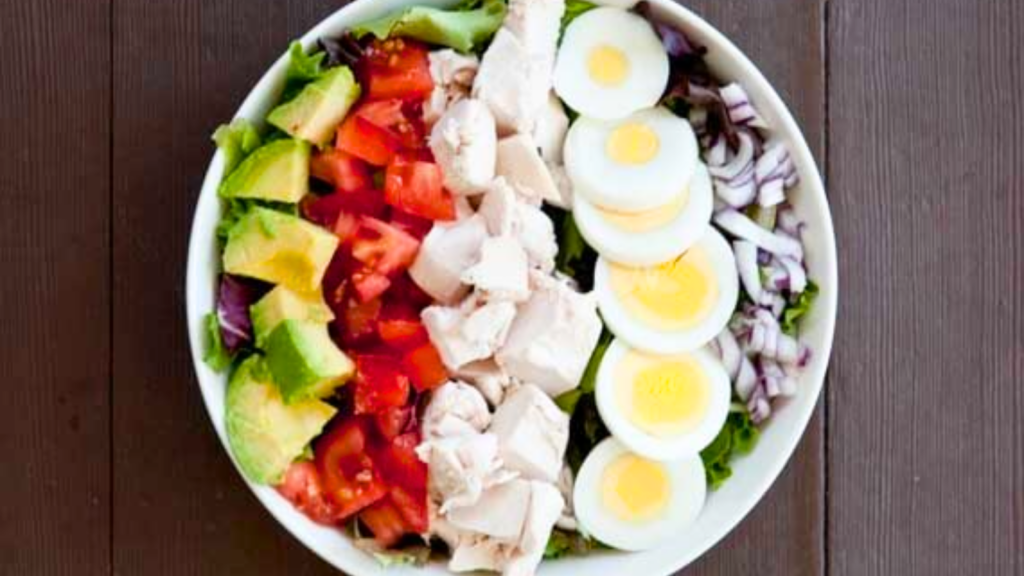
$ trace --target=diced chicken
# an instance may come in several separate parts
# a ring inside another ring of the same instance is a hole
[[[457,545],[451,549],[451,558],[448,565],[449,570],[453,572],[491,571],[500,572],[510,556],[514,551],[514,545],[506,543],[481,535],[464,534]]]
[[[530,508],[531,492],[531,482],[524,480],[516,479],[488,488],[481,496],[476,505],[452,509],[448,515],[449,522],[457,528],[512,543],[518,542],[523,532],[524,524]]]
[[[558,251],[558,247],[552,220],[537,207],[521,203],[516,208],[518,224],[517,236],[525,251],[531,266],[544,272],[549,272],[554,269],[555,257]]]
[[[530,503],[517,551],[503,569],[503,576],[533,576],[541,561],[553,528],[564,506],[564,501],[557,488],[548,483],[532,481]]]
[[[487,237],[486,221],[481,216],[473,216],[450,224],[436,224],[423,240],[416,259],[409,270],[410,275],[417,285],[433,298],[441,302],[450,303],[456,301],[468,292],[468,288],[461,280],[462,273],[478,261],[481,245]]]
[[[491,406],[497,406],[502,402],[507,388],[513,383],[507,373],[497,365],[493,358],[470,363],[460,368],[456,375],[460,378],[474,385],[480,392]]]
[[[508,11],[503,26],[517,37],[532,55],[538,58],[554,60],[556,47],[560,34],[561,20],[565,10],[565,0],[510,0],[508,4]]]
[[[549,95],[547,103],[538,119],[533,132],[533,137],[544,161],[551,165],[561,165],[563,161],[563,148],[569,125],[569,119],[559,98],[552,91]]]
[[[489,237],[482,245],[480,258],[477,264],[467,270],[462,277],[463,282],[474,286],[486,301],[500,301],[519,302],[524,301],[529,297],[528,262],[526,253],[518,241],[511,236]]]
[[[453,105],[435,124],[430,135],[430,148],[443,173],[445,187],[454,194],[469,195],[481,193],[494,177],[496,153],[496,135],[495,120],[487,106],[478,100],[464,99]]]
[[[427,463],[429,472],[428,485],[431,501],[438,502],[440,514],[448,514],[455,510],[476,508],[486,490],[514,479],[515,473],[502,468],[496,437],[492,434],[472,433],[465,435],[424,442],[416,450],[421,460]],[[458,529],[463,527],[453,524],[453,528]]]
[[[496,360],[513,378],[536,385],[553,398],[577,386],[600,336],[602,327],[593,294],[580,294],[558,280],[543,278],[529,300],[521,306],[504,345],[496,354]]]
[[[506,28],[500,28],[483,57],[473,87],[473,97],[485,103],[493,113],[499,133],[503,134],[522,133],[531,133],[544,106],[552,83],[554,45],[551,50],[551,58],[531,54],[521,40]]]
[[[517,191],[526,196],[549,202],[559,202],[561,198],[557,186],[540,154],[538,147],[532,136],[528,134],[518,134],[500,140],[497,144],[497,158],[495,174],[505,179]]]
[[[557,207],[567,210],[571,210],[573,206],[573,190],[572,183],[563,165],[557,165],[548,161],[548,168],[559,194],[559,199],[548,202]]]
[[[479,59],[474,55],[463,55],[451,49],[442,49],[429,53],[429,70],[434,83],[434,88],[430,96],[424,104],[423,112],[424,120],[427,124],[433,124],[455,103],[469,96],[479,65]]]
[[[482,432],[487,428],[491,420],[491,415],[484,397],[471,385],[457,381],[450,381],[438,388],[432,393],[430,401],[422,415],[422,430],[425,440],[430,440]]]
[[[430,306],[421,313],[421,318],[433,344],[434,344],[447,368],[456,372],[463,366],[471,362],[491,357],[505,341],[516,313],[516,305],[510,302],[493,302],[471,309],[475,304],[475,300],[471,305],[458,308],[443,306]]]
[[[497,436],[501,457],[506,467],[519,473],[523,478],[557,482],[561,471],[569,434],[569,417],[541,389],[531,384],[526,384],[513,391],[496,410],[489,431]]]
[[[479,206],[478,212],[485,221],[488,232],[493,236],[515,235],[518,228],[518,202],[515,192],[505,179],[498,177],[492,182],[487,192],[484,196]]]
[[[573,499],[574,483],[574,475],[571,468],[567,465],[564,465],[560,474],[556,487],[563,498],[564,504],[562,511],[556,523],[557,527],[567,530],[577,530],[578,526],[574,511]]]
[[[476,212],[474,208],[466,196],[458,196],[454,198],[456,220],[463,220],[472,217]]]

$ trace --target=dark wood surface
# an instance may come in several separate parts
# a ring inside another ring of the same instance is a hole
[[[1024,3],[1013,0],[697,0],[687,3],[736,41],[764,71],[793,109],[826,175],[839,239],[841,288],[839,329],[825,396],[793,460],[762,502],[734,533],[690,568],[686,574],[955,575],[1024,573],[1024,146]],[[9,392],[0,404],[0,462],[7,481],[0,502],[0,575],[118,575],[331,574],[331,569],[278,527],[243,486],[212,432],[192,374],[184,327],[183,279],[187,237],[194,203],[211,149],[207,136],[237,105],[285,44],[345,2],[338,0],[6,0],[0,3],[0,45],[3,49],[0,148],[0,378]]]

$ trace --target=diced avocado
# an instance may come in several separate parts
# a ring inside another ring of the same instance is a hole
[[[289,139],[282,139],[273,141],[258,148],[245,158],[237,168],[229,174],[220,186],[219,193],[224,198],[250,198],[289,203],[295,203],[308,193],[311,150],[310,144],[301,140]]]
[[[321,290],[311,293],[298,293],[283,286],[279,285],[272,290],[250,308],[250,313],[257,347],[263,348],[266,340],[270,334],[282,321],[290,319],[305,320],[316,323],[328,324],[334,318],[334,314],[324,301]]]
[[[273,379],[278,386],[286,403],[298,402],[306,399],[327,397],[339,386],[345,383],[354,374],[355,368],[353,362],[331,341],[326,324],[297,320],[284,320],[271,333],[266,342],[266,357]]]
[[[305,86],[295,98],[278,106],[269,113],[267,121],[295,138],[299,138],[317,145],[327,144],[332,138],[336,129],[360,94],[361,90],[349,67],[341,66],[329,70],[315,81]]]
[[[226,398],[225,416],[228,439],[233,454],[247,478],[259,484],[277,484],[292,461],[303,454],[310,441],[320,433],[325,425],[336,414],[336,409],[324,402],[313,399],[286,405],[278,389],[272,382],[260,356],[252,356],[240,365],[229,382]]]
[[[323,275],[333,256],[338,245],[338,238],[326,230],[298,217],[261,207],[253,207],[230,229],[223,253],[223,264],[225,272],[259,279],[276,284],[281,284],[299,293],[310,293],[320,289]]]

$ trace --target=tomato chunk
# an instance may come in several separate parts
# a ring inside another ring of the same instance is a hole
[[[337,522],[340,517],[339,510],[332,500],[327,498],[320,475],[315,466],[312,462],[295,462],[288,468],[281,483],[277,486],[277,490],[299,510],[318,523],[328,525]]]
[[[403,408],[409,397],[409,378],[400,371],[400,363],[388,356],[364,354],[358,356],[356,360],[355,397],[355,414],[375,414],[390,408]]]
[[[387,209],[381,192],[369,188],[353,191],[339,191],[322,196],[307,195],[299,205],[305,218],[322,226],[338,231],[337,219],[342,215],[357,216],[364,215],[378,218],[383,217]],[[346,235],[342,240],[348,240]]]
[[[400,98],[407,99],[422,99],[429,95],[434,86],[429,69],[429,61],[426,48],[420,44],[400,38],[373,42],[367,49],[363,69],[364,84],[367,88],[367,98],[372,99]]]
[[[415,451],[421,439],[419,432],[413,431],[404,433],[395,438],[389,445],[372,445],[374,463],[378,466],[381,476],[392,486],[399,485],[411,490],[427,489],[427,465],[421,461]]]
[[[377,429],[383,438],[389,441],[393,440],[403,432],[412,419],[413,406],[387,408],[377,413],[374,418]]]
[[[403,365],[415,389],[420,392],[433,389],[443,384],[448,378],[448,373],[436,348],[428,341],[410,350],[403,359]]]
[[[422,240],[430,231],[433,226],[433,221],[423,217],[411,214],[399,208],[392,208],[390,216],[390,223],[394,226],[406,232],[417,239]]]
[[[364,302],[379,298],[389,287],[391,283],[387,276],[377,272],[370,268],[364,268],[352,274],[352,286],[359,300]]]
[[[376,272],[388,276],[404,271],[414,260],[420,244],[418,240],[402,230],[375,218],[363,217],[360,222],[360,226],[352,243],[352,254],[354,259]]]
[[[421,149],[425,146],[424,127],[412,112],[412,107],[407,105],[400,100],[394,99],[364,103],[350,114],[337,130],[336,147],[374,166],[386,166],[399,151]]]
[[[455,219],[455,206],[453,196],[443,188],[443,177],[440,167],[434,163],[395,157],[388,165],[385,178],[384,198],[387,203],[407,213],[431,220],[449,221]]]
[[[359,418],[351,418],[334,426],[315,443],[314,450],[316,468],[322,479],[326,494],[337,505],[339,517],[343,519],[374,503],[386,495],[387,489],[381,478],[374,468],[373,462],[367,453],[367,421]]]
[[[360,514],[359,518],[374,535],[375,540],[382,546],[389,547],[397,543],[403,536],[409,532],[402,514],[397,507],[389,498],[385,498],[368,507]]]
[[[390,486],[389,495],[391,500],[399,510],[407,527],[413,532],[421,534],[426,533],[429,528],[427,501],[427,491],[423,489],[408,489],[398,485]]]
[[[338,149],[332,148],[313,155],[310,162],[310,172],[313,177],[333,185],[340,191],[349,192],[372,188],[372,182],[367,165],[357,157]]]

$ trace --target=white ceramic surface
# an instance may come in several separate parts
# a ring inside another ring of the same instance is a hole
[[[819,284],[822,293],[802,326],[802,336],[815,353],[800,381],[798,394],[779,408],[766,427],[754,452],[734,462],[732,478],[710,496],[700,518],[671,545],[641,553],[604,553],[543,563],[539,573],[544,576],[562,576],[586,574],[640,574],[654,576],[669,574],[694,561],[735,527],[762,497],[791,456],[811,416],[822,387],[831,349],[837,308],[837,258],[832,221],[820,175],[807,144],[787,107],[757,68],[728,39],[701,18],[668,0],[651,0],[657,13],[709,49],[709,64],[721,79],[739,81],[748,91],[756,107],[792,151],[802,182],[791,196],[798,214],[809,224],[805,236],[810,277]],[[187,316],[191,348],[199,385],[214,427],[227,451],[224,421],[225,377],[212,371],[202,361],[204,341],[203,315],[213,310],[218,259],[215,232],[220,210],[216,190],[223,173],[223,157],[217,152],[209,166],[197,204],[189,249],[186,284]],[[447,573],[443,565],[381,569],[374,560],[356,549],[340,531],[316,525],[298,512],[271,488],[248,484],[259,500],[286,529],[330,564],[354,576],[379,574],[400,575],[435,575]],[[358,0],[328,17],[302,37],[303,44],[310,48],[320,36],[340,34],[350,24],[365,21],[407,4],[452,4],[450,0]],[[268,112],[281,89],[288,60],[283,55],[258,82],[236,115],[258,121]]]

